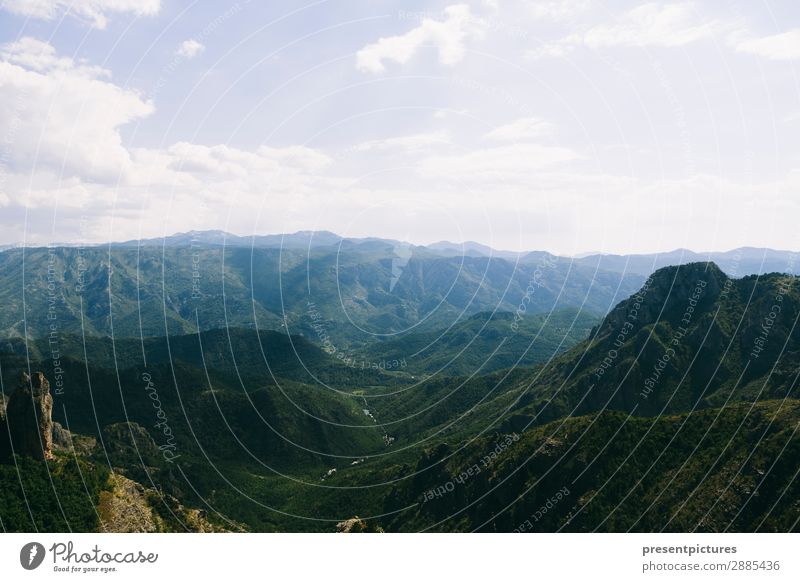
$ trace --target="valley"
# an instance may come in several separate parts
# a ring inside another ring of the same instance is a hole
[[[109,251],[76,289],[71,273],[72,249],[58,249],[58,300],[49,300],[47,278],[34,274],[52,254],[46,249],[27,252],[24,267],[12,253],[0,253],[9,269],[0,290],[16,298],[13,281],[26,275],[24,301],[4,311],[6,335],[0,343],[3,434],[53,435],[43,459],[19,453],[13,439],[0,440],[4,531],[100,531],[117,522],[127,531],[796,531],[799,518],[797,457],[800,290],[796,276],[779,273],[732,278],[711,261],[668,266],[642,277],[551,266],[542,271],[496,259],[413,255],[390,293],[391,263],[375,251],[332,257],[325,251],[210,249],[202,257],[210,267],[203,279],[209,303],[192,304],[192,276],[177,267],[191,252],[179,246],[132,251],[125,246]],[[49,381],[47,414],[56,428],[26,428],[14,396],[36,371]],[[538,282],[521,315],[517,309],[529,280]]]

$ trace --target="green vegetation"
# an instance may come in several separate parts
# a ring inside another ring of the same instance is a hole
[[[228,327],[253,328],[301,334],[316,342],[325,336],[339,352],[365,345],[377,334],[429,331],[444,328],[454,321],[487,311],[515,312],[523,303],[528,315],[563,308],[576,308],[601,315],[639,286],[644,277],[603,271],[532,254],[516,262],[502,258],[444,255],[417,246],[398,276],[395,247],[385,242],[320,248],[307,252],[294,249],[201,246],[187,247],[35,248],[8,250],[0,253],[0,337],[46,337],[55,321],[59,333],[116,338],[160,337]],[[49,289],[48,274],[56,283]]]
[[[371,345],[358,362],[361,366],[401,370],[407,373],[452,376],[465,376],[475,373],[484,374],[512,367],[528,367],[546,361],[553,356],[570,348],[588,336],[589,332],[601,319],[597,316],[572,308],[515,318],[515,314],[507,312],[477,314],[446,329],[409,334]]]
[[[98,522],[97,506],[100,492],[107,489],[109,471],[101,465],[65,456],[46,462],[17,456],[14,463],[0,464],[0,524],[5,532],[59,532],[63,531],[86,532],[96,531]]]
[[[36,513],[31,523],[13,463],[0,466],[6,529],[87,530],[97,526],[90,513],[107,479],[103,465],[143,486],[160,528],[181,531],[182,507],[201,508],[217,526],[258,531],[596,531],[795,531],[800,517],[796,429],[800,420],[797,382],[800,365],[800,289],[796,278],[778,274],[732,280],[711,263],[696,263],[659,270],[638,293],[616,305],[601,322],[575,309],[522,317],[511,336],[506,333],[515,315],[479,313],[441,331],[421,330],[347,349],[372,362],[407,358],[403,367],[353,365],[314,339],[249,329],[210,330],[199,334],[129,340],[87,339],[88,363],[77,336],[62,335],[64,390],[54,395],[54,418],[76,433],[97,439],[72,461],[59,457],[49,465],[70,513],[61,515],[43,464],[19,458],[25,491],[35,491]],[[4,382],[27,367],[26,352],[49,375],[47,343],[6,341],[0,350]],[[87,492],[76,478],[78,468],[94,479]]]

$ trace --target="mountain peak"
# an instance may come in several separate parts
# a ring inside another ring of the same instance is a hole
[[[728,278],[715,262],[711,261],[701,261],[675,265],[666,266],[656,270],[650,277],[653,282],[662,284],[667,282],[679,284],[689,279],[701,278],[702,279],[712,279],[723,284]]]
[[[638,292],[620,303],[606,316],[600,331],[600,335],[631,327],[636,328],[662,320],[673,320],[677,322],[686,319],[686,313],[693,317],[695,312],[707,309],[719,296],[729,278],[714,262],[695,262],[681,265],[664,267],[657,270],[648,278]]]

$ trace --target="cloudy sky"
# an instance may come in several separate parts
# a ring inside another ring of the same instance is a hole
[[[85,243],[151,237],[196,229],[220,229],[244,235],[324,229],[351,236],[381,236],[417,242],[476,240],[502,249],[543,249],[567,255],[586,251],[649,252],[685,247],[697,250],[725,250],[743,245],[800,250],[800,82],[800,10],[795,0],[695,2],[538,1],[474,0],[461,3],[372,0],[232,2],[153,0],[0,0],[0,243]]]

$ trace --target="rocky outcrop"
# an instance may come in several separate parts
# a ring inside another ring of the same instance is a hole
[[[6,432],[10,439],[0,440],[0,457],[6,458],[13,454],[41,459],[53,459],[53,429],[52,410],[53,402],[49,383],[42,372],[35,372],[32,377],[24,373],[19,386],[7,401],[4,426],[0,427],[0,432]]]
[[[3,393],[0,397],[0,461],[5,461],[11,456],[11,450],[8,431],[8,427],[6,421],[6,414],[7,398]]]
[[[60,448],[65,450],[69,450],[71,446],[71,433],[58,422],[53,422],[52,436],[53,438],[53,444],[56,448]]]
[[[64,427],[58,422],[54,420],[52,433],[53,437],[53,447],[55,452],[62,452],[66,453],[70,456],[76,455],[81,456],[90,456],[96,447],[97,442],[95,437],[73,433]]]
[[[184,507],[176,498],[145,486],[115,472],[109,478],[110,489],[101,492],[98,510],[99,523],[98,530],[104,533],[198,532],[225,532],[230,530],[210,522],[204,510]],[[239,525],[231,522],[232,527],[245,531]]]
[[[102,430],[105,454],[114,467],[124,468],[134,466],[158,466],[162,459],[159,449],[149,432],[143,426],[131,421],[107,425]]]
[[[633,331],[657,321],[668,321],[674,324],[679,324],[688,307],[701,311],[707,309],[717,300],[729,279],[714,262],[699,262],[661,268],[654,273],[637,293],[619,303],[606,317],[601,326],[599,336],[616,335],[629,323]]]
[[[100,492],[100,500],[98,508],[98,530],[103,533],[147,533],[159,531],[152,510],[146,500],[145,489],[142,485],[117,474],[112,474],[109,478],[110,490]]]
[[[356,517],[337,523],[336,528],[336,533],[384,533],[384,530],[380,527],[375,527],[368,524],[365,520],[355,516]]]

